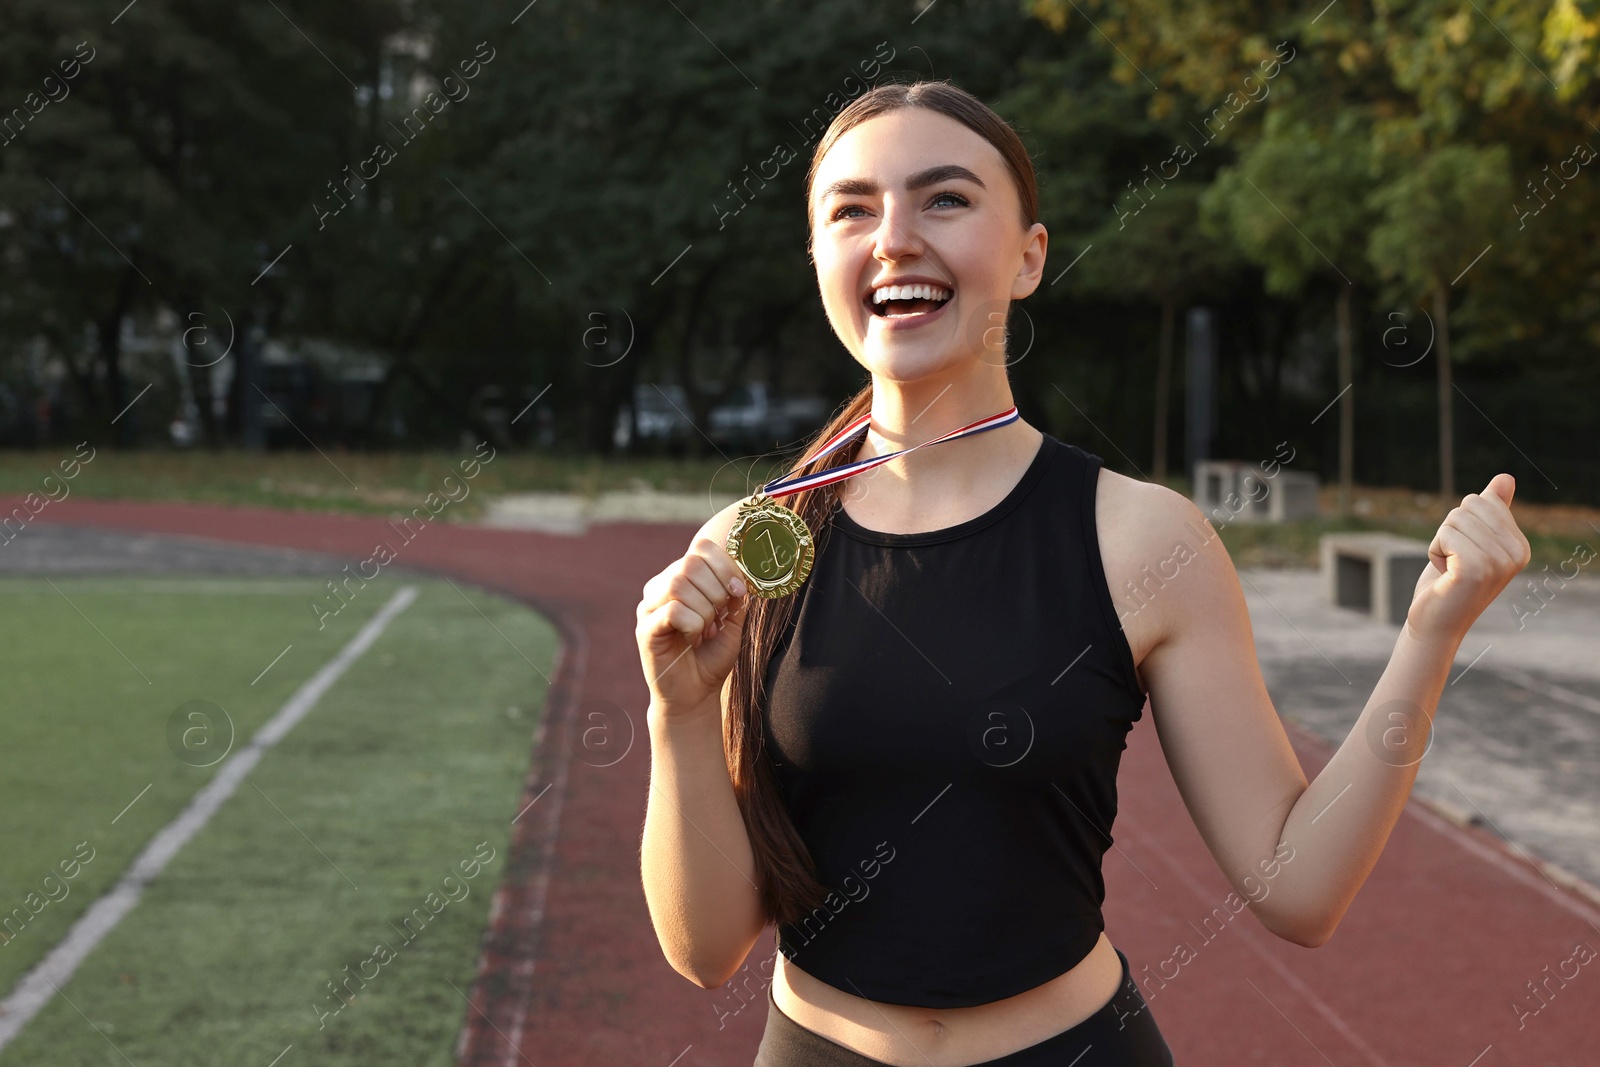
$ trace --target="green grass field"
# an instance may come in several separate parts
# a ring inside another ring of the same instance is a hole
[[[447,1064],[467,1004],[450,983],[468,992],[493,890],[500,880],[547,682],[527,662],[551,674],[558,636],[547,621],[514,603],[444,582],[423,581],[417,598],[253,770],[46,1007],[0,1056],[0,1065],[267,1064],[292,1045],[283,1065]],[[0,581],[6,607],[0,631],[10,698],[0,719],[0,750],[11,756],[0,784],[0,819],[7,860],[0,869],[0,909],[9,912],[33,893],[37,914],[0,946],[0,989],[10,990],[222,764],[194,767],[216,755],[179,758],[169,741],[169,717],[188,700],[214,701],[233,721],[235,751],[401,587],[397,580],[375,581],[319,632],[307,603],[321,583],[313,579],[61,579]],[[355,997],[341,1008],[327,984],[346,980]],[[46,875],[90,850],[71,880]],[[417,908],[408,937],[396,927]]]
[[[331,453],[325,458],[314,451],[248,452],[117,451],[101,446],[67,485],[71,493],[91,499],[178,500],[356,514],[393,515],[420,506],[430,492],[441,492],[442,478],[453,474],[460,480],[460,461],[475,458],[471,447],[454,452]],[[640,459],[605,460],[599,457],[564,457],[541,453],[514,453],[501,450],[467,484],[468,494],[441,514],[451,521],[481,517],[486,495],[527,491],[572,492],[592,496],[604,491],[645,487],[678,492],[744,494],[755,480],[765,481],[783,472],[773,460],[731,454],[732,464],[712,452],[710,460]],[[46,493],[40,481],[74,451],[66,447],[57,451],[0,451],[0,494]]]

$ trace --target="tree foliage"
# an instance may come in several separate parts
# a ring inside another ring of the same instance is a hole
[[[413,441],[526,432],[486,421],[476,401],[487,391],[544,400],[567,447],[601,450],[635,388],[681,383],[695,426],[743,380],[841,398],[864,377],[827,328],[806,254],[803,178],[822,128],[872,82],[948,77],[1013,121],[1034,155],[1051,243],[1045,283],[1029,300],[1012,379],[1062,432],[1097,435],[1137,467],[1166,465],[1175,322],[1190,303],[1207,302],[1222,322],[1220,450],[1264,454],[1291,432],[1312,458],[1328,454],[1311,421],[1344,386],[1385,379],[1390,433],[1411,434],[1427,382],[1394,380],[1382,339],[1391,314],[1442,306],[1468,393],[1491,380],[1526,437],[1581,433],[1600,334],[1600,14],[1585,0],[1303,4],[1266,0],[969,0],[626,6],[603,0],[493,10],[428,0],[220,7],[197,0],[146,1],[112,14],[84,0],[17,0],[0,13],[0,399],[37,390],[57,367],[84,434],[151,441],[180,386],[170,361],[123,350],[131,331],[204,329],[368,352],[385,368],[376,403],[352,439],[379,446],[399,413]],[[1402,449],[1357,444],[1368,477],[1412,477],[1419,464],[1389,457],[1421,446],[1410,436]],[[1543,384],[1556,418],[1518,422],[1514,398]],[[239,440],[245,372],[211,440]],[[126,421],[110,422],[151,378],[155,388]],[[1349,422],[1342,416],[1341,471],[1348,476]],[[223,365],[248,369],[248,342]],[[194,392],[208,388],[206,371],[189,367]]]

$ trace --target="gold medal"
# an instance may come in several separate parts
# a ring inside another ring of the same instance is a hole
[[[726,550],[746,578],[751,593],[762,598],[777,598],[789,595],[798,590],[810,573],[814,557],[814,543],[811,533],[800,515],[759,491],[743,502],[737,511],[725,543]]]
[[[835,484],[918,448],[1001,427],[1019,419],[1018,409],[1014,406],[907,449],[770,482],[740,504],[725,542],[725,550],[746,578],[750,593],[763,598],[779,598],[797,591],[811,571],[815,548],[811,533],[798,513],[778,503],[776,497]],[[869,424],[870,411],[847,423],[805,461],[813,464],[844,446]]]

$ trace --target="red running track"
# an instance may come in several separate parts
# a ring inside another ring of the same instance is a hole
[[[1225,903],[1231,890],[1200,838],[1169,776],[1148,709],[1130,737],[1119,780],[1121,809],[1105,864],[1107,933],[1126,954],[1181,1067],[1246,1064],[1480,1067],[1578,1067],[1598,1063],[1600,964],[1586,966],[1600,948],[1600,909],[1551,881],[1490,833],[1456,827],[1415,801],[1409,803],[1379,862],[1330,942],[1313,951],[1274,938],[1249,914],[1232,915]],[[686,549],[693,525],[605,524],[579,538],[436,523],[402,549],[397,564],[466,581],[529,603],[557,623],[565,642],[519,807],[535,802],[516,823],[505,884],[497,890],[470,1012],[465,1009],[457,1060],[464,1067],[525,1063],[547,1067],[749,1067],[760,1039],[773,946],[770,929],[741,973],[723,989],[704,991],[673,972],[659,952],[642,891],[637,858],[648,784],[647,698],[632,630],[642,582]],[[385,531],[383,520],[204,505],[109,503],[75,498],[53,506],[36,520],[202,537],[366,558]],[[1329,744],[1285,724],[1308,778],[1332,755]]]

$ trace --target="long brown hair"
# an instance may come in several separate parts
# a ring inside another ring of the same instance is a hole
[[[793,615],[796,595],[774,599],[752,598],[746,609],[743,643],[729,680],[728,713],[724,719],[724,746],[727,765],[752,848],[763,910],[769,922],[792,923],[822,905],[833,892],[819,880],[813,858],[783,805],[770,759],[765,753],[762,724],[767,666]],[[866,92],[835,116],[814,151],[805,183],[809,235],[813,182],[821,160],[842,135],[865,120],[902,107],[924,107],[958,120],[997,147],[1016,184],[1024,230],[1037,221],[1038,197],[1032,160],[1019,136],[1007,122],[972,95],[946,81],[919,81],[911,83],[884,83]],[[871,409],[873,390],[870,382],[848,400],[805,446],[796,473],[810,474],[853,461],[857,448],[846,446],[819,460],[815,453],[836,432]],[[799,514],[816,536],[816,552],[823,552],[837,498],[836,486],[803,491],[782,501]]]

